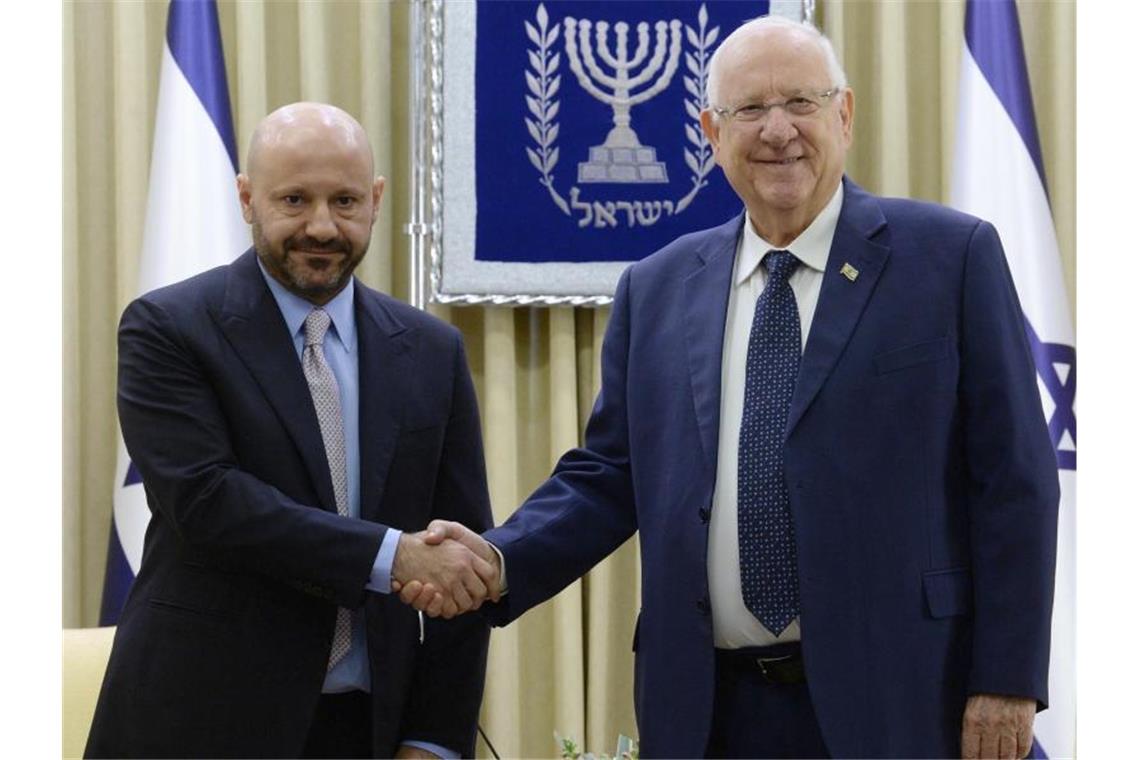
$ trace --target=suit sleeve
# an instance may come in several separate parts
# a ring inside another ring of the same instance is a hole
[[[502,526],[484,536],[502,551],[506,567],[509,590],[500,603],[482,608],[494,625],[506,625],[532,607],[554,596],[617,548],[637,530],[637,522],[629,447],[627,372],[630,342],[630,292],[633,267],[620,277],[603,346],[601,360],[602,385],[586,429],[584,445],[563,455],[550,476]]]
[[[118,410],[124,439],[132,461],[142,475],[154,520],[165,520],[187,546],[227,565],[267,575],[347,608],[362,604],[371,566],[387,528],[381,525],[350,519],[299,503],[239,467],[230,440],[243,432],[230,429],[210,380],[185,343],[169,313],[159,304],[141,298],[130,305],[121,319],[119,337]]]
[[[406,739],[428,742],[460,752],[464,757],[473,757],[477,722],[483,691],[490,629],[479,614],[467,614],[449,620],[425,618],[424,644],[418,650],[409,699],[400,735]],[[488,493],[479,415],[476,398],[461,340],[457,334],[453,368],[453,402],[441,453],[431,518],[458,521],[477,533],[487,530],[493,523]]]
[[[1056,549],[1059,490],[1055,453],[1044,421],[1034,365],[1025,332],[1024,319],[996,230],[984,221],[975,230],[969,246],[963,285],[960,400],[963,417],[968,480],[975,619],[970,693],[992,693],[1035,698],[1043,709],[1047,704],[1047,682]]]

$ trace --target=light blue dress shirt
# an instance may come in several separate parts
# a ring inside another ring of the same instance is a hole
[[[346,287],[322,307],[331,317],[331,325],[322,345],[326,360],[335,375],[339,390],[345,438],[346,467],[348,484],[348,515],[359,519],[360,509],[359,354],[354,313],[354,280],[350,279]],[[371,692],[371,678],[367,649],[364,615],[361,609],[352,612],[352,637],[349,652],[327,673],[322,689],[323,693],[339,693],[355,690]],[[314,305],[292,293],[270,276],[259,260],[258,264],[292,337],[299,362],[302,356],[304,345],[304,322]],[[374,563],[366,589],[378,593],[390,593],[391,571],[401,532],[391,527],[386,533]],[[459,754],[430,743],[409,740],[402,743],[424,748],[444,758],[458,758]]]

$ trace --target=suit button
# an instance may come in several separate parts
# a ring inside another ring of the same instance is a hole
[[[704,597],[702,597],[697,600],[696,605],[698,610],[701,615],[707,616],[710,611],[710,605],[708,599]]]
[[[698,511],[699,518],[702,524],[706,524],[709,522],[711,514],[709,508],[701,507]]]

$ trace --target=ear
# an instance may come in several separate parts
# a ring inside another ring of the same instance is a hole
[[[372,210],[371,217],[373,224],[378,216],[381,200],[386,183],[386,178],[382,176],[377,176],[372,187]]]
[[[721,126],[711,109],[706,109],[700,112],[700,120],[701,128],[706,138],[712,146],[714,156],[719,164],[719,147],[720,139],[719,134]]]
[[[247,223],[252,224],[253,220],[253,216],[251,204],[251,184],[248,175],[240,172],[236,179],[239,200],[241,205],[242,216]]]
[[[850,147],[852,141],[854,112],[854,96],[853,92],[850,88],[846,88],[841,96],[840,111],[843,133],[846,145]]]

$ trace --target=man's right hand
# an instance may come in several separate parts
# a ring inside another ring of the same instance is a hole
[[[402,601],[432,617],[443,615],[446,619],[456,614],[479,608],[485,598],[498,602],[501,589],[501,567],[498,553],[480,536],[459,523],[435,519],[425,531],[416,535],[425,545],[438,549],[444,549],[450,546],[461,546],[480,561],[475,567],[479,580],[485,584],[484,594],[476,599],[469,593],[472,604],[464,604],[462,599],[448,598],[431,578],[417,575],[407,578],[394,572],[393,590],[399,593]],[[464,590],[471,592],[465,583]]]
[[[442,616],[448,618],[479,607],[488,596],[497,602],[499,591],[497,557],[493,563],[486,560],[484,554],[457,540],[448,540],[453,525],[466,532],[461,524],[434,521],[427,531],[415,534],[405,533],[401,535],[392,568],[392,590],[400,592],[401,599],[432,617]],[[432,527],[436,527],[435,533],[430,533]]]

